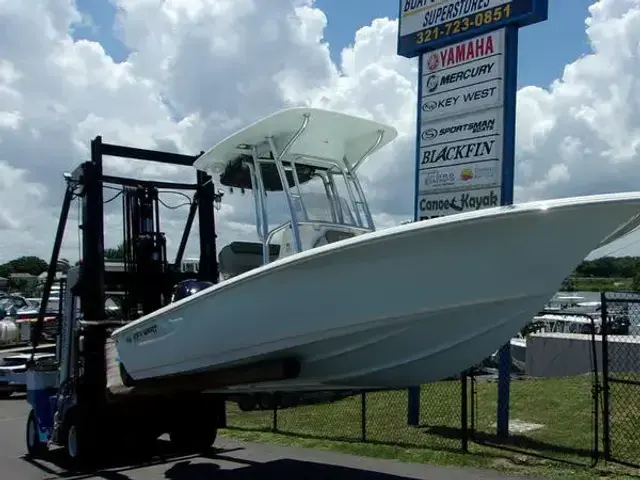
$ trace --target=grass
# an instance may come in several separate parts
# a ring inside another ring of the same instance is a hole
[[[332,450],[353,454],[443,465],[454,465],[497,469],[511,474],[544,476],[550,478],[597,478],[614,475],[639,475],[640,471],[602,462],[594,468],[589,468],[594,435],[590,376],[555,379],[513,380],[511,391],[511,421],[534,423],[542,426],[532,431],[511,434],[508,444],[497,445],[495,427],[497,388],[493,381],[479,380],[476,386],[476,442],[469,443],[469,453],[462,453],[460,439],[460,383],[455,381],[433,383],[422,387],[420,426],[407,427],[406,391],[379,392],[366,395],[366,442],[362,442],[361,399],[359,395],[328,404],[296,407],[277,411],[277,433],[272,433],[273,411],[241,412],[231,403],[228,408],[228,428],[222,433],[239,439]],[[622,389],[623,385],[616,384],[612,391],[612,427],[615,431],[613,446],[630,461],[640,458],[640,398],[633,405],[634,392]],[[636,442],[619,443],[625,438]]]
[[[579,277],[573,277],[572,280],[573,291],[580,291],[602,292],[611,291],[633,291],[632,287],[633,279],[629,278],[594,279]]]

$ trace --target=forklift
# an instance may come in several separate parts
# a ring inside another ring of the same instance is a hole
[[[91,141],[91,159],[65,175],[66,187],[40,308],[31,341],[34,354],[41,340],[47,303],[56,275],[56,268],[71,205],[75,199],[81,203],[81,258],[79,264],[69,269],[61,290],[62,306],[57,328],[55,357],[39,362],[33,355],[27,369],[27,400],[31,407],[26,426],[26,442],[29,456],[40,457],[52,446],[63,447],[68,458],[77,465],[83,465],[119,448],[140,450],[152,446],[160,435],[169,434],[171,444],[182,453],[198,453],[208,450],[214,443],[218,429],[226,425],[225,400],[223,396],[195,391],[142,391],[133,387],[113,388],[114,365],[118,365],[118,358],[108,358],[108,344],[111,331],[170,303],[178,285],[186,281],[210,285],[218,282],[219,275],[216,254],[215,210],[223,195],[215,190],[211,175],[196,170],[196,184],[144,180],[103,174],[103,157],[108,156],[190,167],[199,155],[194,156],[108,144],[99,136]],[[160,227],[160,189],[194,192],[174,263],[167,261],[166,238]],[[104,261],[105,203],[122,197],[123,239],[123,257],[120,262]],[[188,239],[196,214],[199,222],[199,267],[196,273],[181,268]],[[104,305],[108,297],[118,306],[116,315]],[[117,190],[117,195],[105,200],[105,189]]]

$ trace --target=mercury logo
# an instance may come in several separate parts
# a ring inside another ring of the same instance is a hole
[[[439,78],[436,74],[429,76],[426,83],[427,90],[431,93],[436,91],[438,87],[439,83]]]

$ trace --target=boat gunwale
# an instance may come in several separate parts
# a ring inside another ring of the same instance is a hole
[[[632,192],[595,195],[548,200],[484,209],[415,222],[375,231],[303,251],[274,261],[220,282],[210,287],[139,318],[112,332],[112,336],[117,342],[120,336],[160,314],[172,312],[189,303],[195,302],[198,298],[239,286],[292,265],[301,265],[330,254],[337,250],[346,251],[360,246],[364,243],[372,245],[385,241],[388,237],[397,236],[404,238],[419,234],[428,223],[429,230],[446,228],[463,223],[479,223],[491,221],[499,217],[515,217],[539,211],[553,210],[557,211],[570,210],[583,207],[594,207],[615,203],[637,204],[640,213],[640,191]],[[614,232],[634,221],[640,222],[640,214],[628,217],[627,221],[622,222],[621,226],[604,239],[611,237]],[[603,246],[602,242],[597,248]]]

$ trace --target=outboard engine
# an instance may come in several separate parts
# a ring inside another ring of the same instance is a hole
[[[214,285],[214,283],[208,281],[204,281],[193,279],[188,279],[182,281],[175,285],[171,299],[172,303],[192,295],[200,291],[210,287]]]

